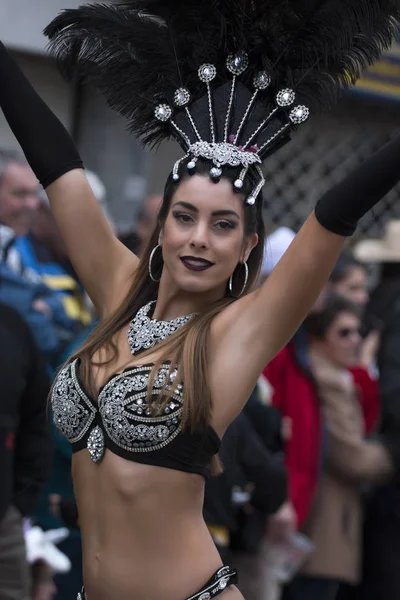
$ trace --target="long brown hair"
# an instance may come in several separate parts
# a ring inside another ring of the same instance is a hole
[[[173,335],[159,345],[160,355],[153,367],[149,387],[149,397],[151,396],[152,380],[163,363],[169,363],[171,371],[178,366],[178,372],[173,385],[168,389],[164,386],[161,403],[157,404],[156,409],[161,410],[179,383],[184,380],[184,395],[183,426],[195,430],[208,424],[211,418],[212,400],[207,378],[208,366],[207,350],[210,327],[213,318],[236,299],[230,297],[228,286],[225,296],[192,319]],[[94,385],[90,376],[90,367],[108,364],[117,358],[119,353],[115,338],[116,334],[130,322],[140,308],[149,302],[157,299],[158,285],[150,278],[148,266],[151,252],[158,242],[159,236],[168,215],[172,199],[178,185],[170,176],[166,184],[163,201],[158,216],[158,222],[140,260],[131,288],[117,310],[109,317],[102,321],[71,359],[80,358],[80,375],[85,386],[91,394],[95,394]],[[245,292],[249,292],[257,281],[262,261],[264,242],[264,225],[262,217],[262,202],[260,197],[255,206],[245,206],[245,234],[257,233],[259,237],[258,243],[251,253],[247,262],[249,271],[248,281]],[[157,278],[161,275],[163,264],[161,252],[156,252],[152,261],[152,272]],[[111,358],[100,362],[93,362],[93,357],[99,349],[111,350]],[[208,176],[210,164],[199,160],[195,173]],[[233,287],[239,291],[243,284],[241,269],[233,278]],[[237,169],[226,169],[223,176],[233,182],[238,176]],[[249,177],[242,190],[242,194],[247,195],[251,192],[253,183]],[[188,176],[186,167],[182,164],[180,181]],[[145,356],[155,350],[151,349],[141,355]]]

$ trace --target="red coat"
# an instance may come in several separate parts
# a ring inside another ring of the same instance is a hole
[[[297,513],[299,528],[309,513],[310,506],[318,483],[323,455],[323,425],[319,409],[319,400],[310,373],[301,367],[296,357],[296,345],[292,342],[279,353],[273,361],[265,368],[264,373],[274,391],[272,401],[281,414],[289,418],[291,422],[291,438],[286,442],[285,453],[285,461],[288,472],[289,486],[289,497]],[[368,374],[364,369],[359,368],[352,370],[355,383],[360,391],[360,399],[364,413],[366,432],[370,433],[374,428],[379,412],[378,384]]]

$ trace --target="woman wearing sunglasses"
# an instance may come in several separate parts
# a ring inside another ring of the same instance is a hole
[[[315,550],[299,576],[286,588],[284,596],[285,600],[295,600],[303,598],[323,600],[334,600],[340,582],[356,583],[359,579],[361,539],[361,492],[363,483],[384,481],[390,477],[393,469],[388,452],[379,441],[368,441],[365,437],[364,420],[360,400],[360,391],[350,370],[358,364],[361,341],[358,309],[343,297],[331,297],[320,312],[311,314],[306,320],[305,324],[309,337],[310,370],[322,420],[320,473],[311,508],[302,528],[315,545]]]

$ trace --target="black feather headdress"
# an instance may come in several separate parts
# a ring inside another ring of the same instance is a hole
[[[390,45],[400,18],[400,0],[127,0],[104,4],[93,4],[63,11],[45,30],[52,51],[66,74],[89,80],[102,92],[110,106],[128,119],[130,129],[147,145],[152,146],[173,135],[185,150],[189,169],[193,170],[198,157],[208,159],[214,164],[209,174],[217,180],[224,165],[239,166],[241,171],[234,187],[240,189],[248,169],[257,170],[260,176],[258,185],[248,200],[253,203],[264,182],[260,166],[262,160],[290,138],[290,130],[307,119],[310,110],[326,108],[336,100],[339,90],[353,84],[367,66],[378,59],[382,51]],[[179,180],[178,163],[174,168],[174,178]]]

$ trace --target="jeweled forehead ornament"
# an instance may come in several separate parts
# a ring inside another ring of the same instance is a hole
[[[261,167],[262,157],[277,139],[285,134],[289,129],[306,121],[309,116],[309,109],[303,105],[294,106],[296,92],[289,88],[282,89],[275,95],[274,104],[270,111],[244,140],[241,135],[248,121],[258,95],[270,88],[272,79],[268,71],[260,71],[254,77],[252,83],[254,90],[248,104],[234,133],[229,133],[233,110],[237,77],[245,72],[249,64],[248,56],[243,51],[227,57],[226,67],[232,77],[228,104],[224,122],[223,139],[216,140],[215,115],[211,85],[217,74],[215,65],[205,63],[198,68],[198,78],[206,85],[209,122],[210,140],[204,140],[201,136],[189,108],[191,97],[190,91],[185,88],[178,88],[174,95],[174,107],[162,102],[155,109],[155,117],[162,122],[169,122],[186,146],[186,154],[176,162],[171,175],[175,181],[179,181],[179,169],[182,162],[189,159],[186,166],[190,173],[194,173],[198,159],[202,158],[211,162],[210,177],[215,181],[219,181],[223,167],[242,167],[238,177],[234,183],[234,190],[241,191],[249,168],[253,168],[258,175],[255,186],[245,202],[249,205],[253,205],[265,183],[265,179]],[[287,115],[286,121],[260,145],[256,143],[273,119],[283,112]],[[181,129],[173,118],[174,111],[184,110],[190,123],[194,139],[190,139],[189,134]]]

